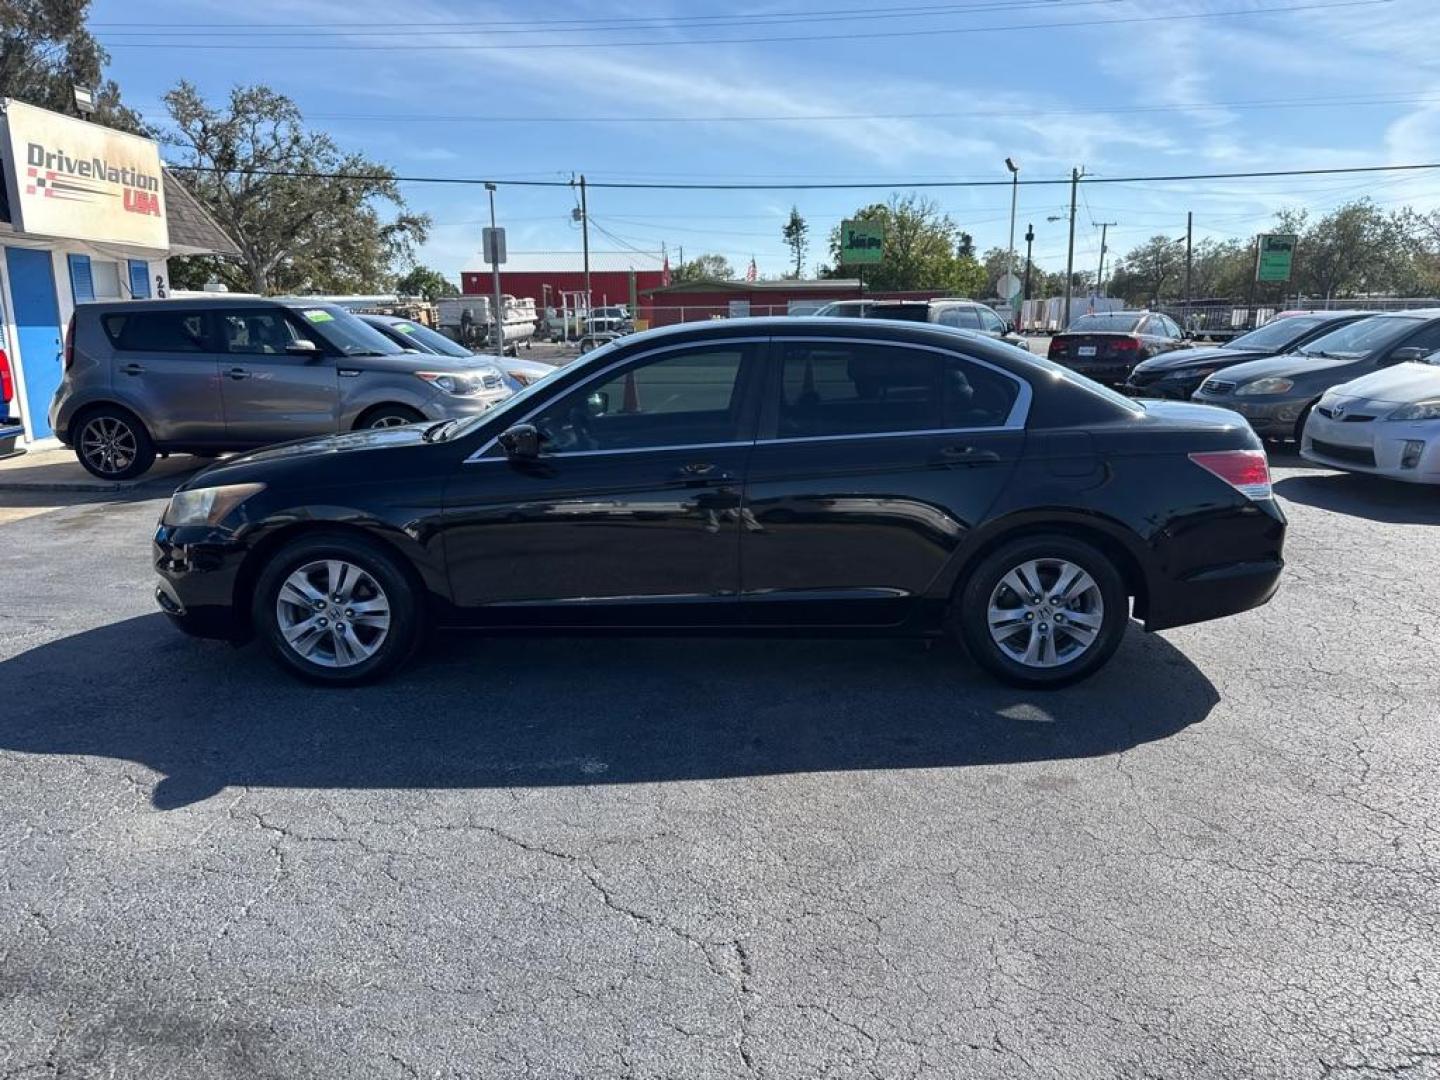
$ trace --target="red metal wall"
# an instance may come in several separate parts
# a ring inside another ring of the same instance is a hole
[[[501,292],[521,298],[533,298],[539,306],[543,301],[544,286],[549,285],[553,302],[558,305],[560,292],[584,290],[584,274],[580,272],[507,272],[501,267]],[[626,271],[591,272],[591,290],[594,304],[630,304],[630,274]],[[466,295],[490,295],[493,290],[491,274],[487,271],[467,271],[461,273],[461,292]],[[662,285],[662,270],[641,270],[635,272],[637,294]]]
[[[728,316],[731,301],[749,301],[751,316],[788,315],[790,300],[823,303],[834,300],[858,298],[858,290],[853,286],[840,285],[830,288],[809,288],[789,290],[778,288],[751,289],[742,285],[729,289],[673,289],[641,297],[639,315],[654,327]]]

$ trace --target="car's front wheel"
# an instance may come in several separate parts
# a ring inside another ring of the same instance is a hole
[[[422,422],[426,418],[417,410],[401,404],[387,404],[374,407],[361,416],[355,425],[356,429],[375,429],[402,426]]]
[[[1128,596],[1121,574],[1109,557],[1092,545],[1061,535],[1042,535],[1013,540],[984,559],[967,580],[956,599],[951,621],[972,656],[987,671],[1010,684],[1028,687],[1057,687],[1083,679],[1101,667],[1117,649],[1129,619]]]
[[[299,539],[280,550],[262,570],[252,599],[252,624],[283,666],[305,679],[331,685],[352,685],[384,677],[408,659],[420,639],[421,611],[415,588],[393,555],[371,540],[347,534],[319,534]]]

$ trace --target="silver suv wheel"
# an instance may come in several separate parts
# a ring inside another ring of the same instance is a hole
[[[78,441],[80,453],[93,472],[106,475],[122,473],[136,461],[139,448],[136,433],[124,420],[112,415],[99,415],[87,422],[81,430]]]
[[[1029,668],[1050,668],[1070,663],[1088,651],[1098,638],[1104,622],[1105,606],[1099,585],[1083,568],[1061,558],[1038,558],[1019,563],[999,580],[989,599],[987,618],[991,640],[1007,657]]]
[[[276,617],[280,633],[289,648],[304,660],[327,668],[350,668],[363,662],[377,653],[389,634],[391,618],[390,602],[374,576],[355,564],[339,559],[327,559],[306,563],[292,572],[283,583],[276,598]]]

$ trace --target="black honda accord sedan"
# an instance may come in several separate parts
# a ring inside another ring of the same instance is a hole
[[[947,327],[886,321],[782,318],[695,323],[623,338],[474,418],[314,438],[239,455],[200,472],[173,495],[153,541],[159,605],[187,632],[239,641],[256,634],[292,672],[323,683],[350,684],[388,674],[411,655],[429,625],[511,632],[844,633],[958,637],[983,667],[1012,684],[1055,687],[1095,672],[1114,652],[1133,614],[1151,631],[1231,614],[1265,603],[1278,586],[1285,528],[1258,439],[1235,413],[1187,403],[1132,401],[1023,350]]]

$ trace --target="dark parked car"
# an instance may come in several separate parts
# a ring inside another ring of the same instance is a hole
[[[357,428],[385,427],[483,412],[511,393],[494,365],[406,351],[339,306],[311,301],[220,297],[78,304],[67,332],[63,376],[48,410],[51,427],[90,473],[119,481],[145,473],[158,452],[216,453]]]
[[[428,624],[504,630],[957,635],[986,670],[1017,685],[1054,686],[1091,674],[1111,656],[1134,613],[1152,631],[1222,616],[1263,604],[1277,588],[1285,527],[1258,439],[1230,413],[1185,403],[1132,401],[1041,359],[969,333],[885,320],[773,318],[689,324],[635,335],[595,352],[478,418],[312,439],[236,457],[195,475],[171,498],[153,540],[159,604],[185,630],[212,637],[260,636],[287,669],[323,683],[351,683],[386,674],[411,655]]]
[[[1136,365],[1158,355],[1184,347],[1186,337],[1174,321],[1164,314],[1139,311],[1115,311],[1083,315],[1073,321],[1065,332],[1052,337],[1048,352],[1049,358],[1106,385],[1117,386],[1124,383]]]
[[[1241,414],[1261,437],[1279,440],[1300,439],[1310,411],[1327,390],[1384,367],[1403,362],[1424,359],[1440,347],[1440,308],[1377,315],[1355,322],[1316,339],[1287,354],[1237,365],[1207,379],[1194,396],[1193,401],[1229,408]]]
[[[360,319],[403,348],[425,353],[473,361],[477,365],[489,364],[502,373],[507,385],[512,391],[553,373],[556,368],[552,365],[507,355],[477,354],[439,331],[407,318],[390,315],[365,313],[358,315]]]
[[[1188,400],[1210,374],[1240,363],[1290,352],[1332,331],[1375,313],[1359,311],[1295,312],[1275,319],[1263,326],[1218,345],[1173,350],[1141,362],[1131,372],[1121,389],[1135,396]]]
[[[1027,343],[996,311],[984,304],[964,298],[938,298],[929,300],[841,300],[826,304],[814,313],[815,317],[850,317],[889,319],[901,321],[926,322],[970,331],[1028,349]]]

